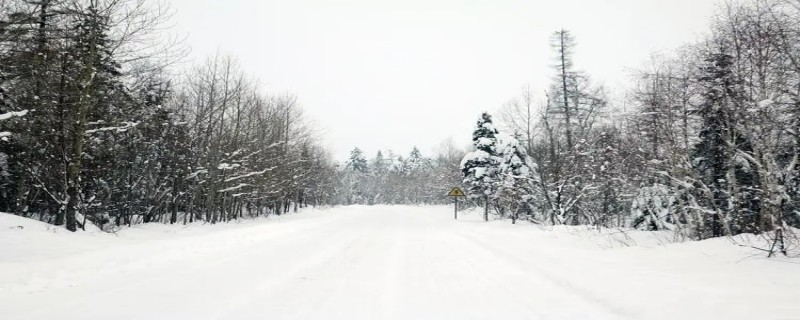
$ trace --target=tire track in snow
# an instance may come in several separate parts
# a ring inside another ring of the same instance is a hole
[[[614,315],[613,319],[635,319],[638,317],[632,314],[628,311],[617,306],[613,303],[602,298],[598,295],[557,274],[553,271],[543,266],[539,261],[553,261],[563,264],[562,260],[549,254],[537,252],[537,260],[521,258],[520,252],[513,253],[508,251],[502,246],[497,246],[487,245],[492,241],[481,241],[475,240],[481,238],[486,239],[486,234],[479,234],[473,231],[467,231],[470,235],[468,236],[455,232],[460,238],[470,243],[474,246],[480,248],[488,259],[495,259],[509,261],[506,265],[513,266],[523,272],[528,268],[534,269],[538,277],[552,284],[554,288],[558,288],[566,294],[573,296],[583,301],[588,302]]]
[[[40,315],[53,314],[67,315],[65,319],[70,319],[70,313],[65,311],[73,309],[77,306],[89,306],[95,300],[109,296],[120,295],[124,296],[128,292],[136,291],[135,289],[149,286],[156,287],[173,282],[177,278],[193,278],[200,280],[214,274],[232,261],[238,260],[248,260],[255,252],[251,249],[267,244],[265,251],[255,251],[264,254],[277,250],[288,245],[296,246],[298,242],[305,242],[315,245],[320,245],[315,241],[319,238],[316,232],[320,230],[330,230],[329,226],[337,223],[341,223],[341,219],[325,219],[326,217],[310,225],[291,230],[291,232],[278,232],[274,235],[259,235],[242,242],[236,241],[224,242],[230,245],[226,255],[214,255],[225,250],[221,248],[216,248],[209,252],[200,251],[173,259],[155,268],[166,272],[154,272],[153,268],[135,268],[127,271],[126,276],[133,276],[138,280],[134,282],[118,281],[122,279],[106,279],[114,275],[105,275],[87,282],[77,283],[71,287],[45,292],[45,296],[59,296],[59,299],[43,299],[51,302],[47,304],[36,304],[36,309],[18,313],[16,318],[6,319],[41,319]],[[95,290],[89,294],[74,296],[69,292],[81,287],[89,287]],[[262,228],[248,226],[247,230],[248,234],[259,232]],[[267,229],[271,228],[274,222],[260,226]],[[75,315],[74,319],[84,319],[87,315]],[[121,319],[126,317],[124,313],[114,317]],[[232,232],[231,237],[243,237]],[[197,281],[188,281],[189,284],[197,284]],[[278,240],[278,243],[270,243],[271,240]],[[39,294],[29,294],[31,298]],[[244,242],[244,246],[235,246]],[[179,270],[177,275],[171,272]],[[196,263],[185,263],[191,261]]]

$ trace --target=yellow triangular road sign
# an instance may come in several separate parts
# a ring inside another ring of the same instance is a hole
[[[454,187],[448,194],[448,196],[458,197],[465,196],[466,196],[464,192],[459,188],[458,187]]]

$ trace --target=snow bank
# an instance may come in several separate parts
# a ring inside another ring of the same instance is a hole
[[[800,319],[800,306],[795,301],[800,295],[800,262],[796,256],[767,258],[766,253],[750,246],[759,247],[765,245],[765,239],[750,234],[732,238],[718,238],[701,241],[682,241],[669,232],[652,232],[632,230],[598,230],[585,227],[558,226],[545,228],[525,223],[512,225],[506,220],[498,220],[488,223],[465,223],[465,228],[480,244],[509,258],[539,268],[536,272],[545,273],[568,286],[575,286],[585,295],[605,305],[612,306],[625,318],[638,319]],[[481,218],[481,212],[473,211],[463,215],[465,222],[478,222]]]
[[[311,220],[325,210],[306,209],[300,213],[221,223],[213,225],[201,222],[186,225],[144,224],[122,229],[114,233],[106,233],[99,230],[71,232],[61,227],[5,213],[0,213],[0,271],[0,290],[22,290],[27,292],[66,287],[94,278],[139,270],[201,255],[213,254],[234,245],[245,244],[260,240],[265,236],[274,236],[282,232],[237,236],[239,232],[248,233],[252,227],[272,229],[276,222],[292,223],[286,229],[293,230],[292,226]]]

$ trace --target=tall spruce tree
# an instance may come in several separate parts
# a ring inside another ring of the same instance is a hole
[[[365,173],[369,171],[368,162],[363,153],[359,148],[354,148],[351,152],[350,156],[346,163],[347,167],[356,172]]]
[[[693,168],[705,186],[698,190],[709,190],[709,204],[712,212],[708,220],[709,229],[700,231],[708,236],[717,237],[731,233],[736,234],[747,231],[754,231],[759,211],[759,190],[757,173],[746,165],[746,161],[738,159],[736,151],[752,152],[752,146],[746,137],[740,134],[737,129],[737,110],[743,102],[739,89],[740,84],[733,73],[734,57],[725,53],[715,53],[707,55],[698,81],[702,89],[702,102],[695,112],[702,120],[703,126],[699,133],[700,140],[694,148],[692,158]]]
[[[532,212],[532,204],[536,174],[533,172],[535,167],[523,150],[518,140],[513,137],[508,137],[502,144],[499,156],[501,160],[499,167],[500,183],[499,183],[496,197],[502,208],[507,208],[514,224],[521,214],[526,217]]]
[[[463,159],[461,165],[461,169],[464,176],[464,183],[467,187],[469,197],[482,199],[484,203],[484,220],[488,222],[488,215],[490,203],[494,196],[499,182],[499,167],[500,161],[497,148],[498,143],[497,138],[498,132],[493,123],[491,115],[485,112],[481,116],[477,123],[472,138],[474,146],[476,150],[467,154]]]
[[[345,173],[348,188],[352,191],[347,198],[347,204],[356,204],[368,202],[370,197],[371,190],[369,190],[369,185],[366,180],[368,176],[369,170],[368,162],[360,148],[354,148],[351,152],[350,156],[346,162],[345,167],[347,169]]]

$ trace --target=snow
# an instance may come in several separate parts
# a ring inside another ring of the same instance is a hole
[[[8,112],[0,114],[0,121],[6,120],[10,119],[14,117],[20,117],[25,116],[28,112],[28,110],[24,110],[20,111],[16,111]],[[11,132],[5,131],[0,131],[0,141],[8,141],[8,139],[12,134]]]
[[[7,120],[13,117],[20,117],[25,116],[28,112],[28,110],[23,110],[21,111],[16,111],[8,112],[0,114],[0,121]]]
[[[232,164],[224,163],[220,163],[217,168],[217,169],[222,170],[231,170],[240,167],[240,165],[238,164]]]
[[[474,175],[476,179],[481,179],[485,174],[486,176],[487,168],[483,167],[482,167],[478,167],[474,168]]]
[[[453,221],[452,207],[356,206],[319,210],[306,210],[301,213],[225,224],[178,226],[151,224],[125,229],[113,235],[99,232],[70,233],[47,224],[0,213],[0,319],[448,319],[796,319],[800,313],[800,261],[790,258],[767,259],[762,252],[734,245],[727,239],[670,244],[670,234],[627,230],[596,230],[574,227],[541,228],[524,222],[512,226],[507,219],[483,223],[479,211],[462,213]]]
[[[122,125],[120,126],[105,127],[94,129],[84,131],[86,135],[88,135],[99,132],[112,131],[114,131],[118,133],[124,132],[139,125],[139,122],[122,122]]]
[[[497,130],[493,123],[488,121],[487,122],[483,122],[480,126],[488,131],[493,132],[497,131]]]
[[[193,179],[200,175],[201,174],[206,173],[209,171],[206,169],[202,169],[202,168],[198,170],[187,175],[184,179],[186,180]]]
[[[260,175],[278,168],[279,167],[271,167],[261,171],[253,172],[229,178],[224,180],[226,182],[230,182],[236,180],[250,177]]]
[[[493,139],[485,137],[479,137],[475,145],[477,146],[475,147],[484,147],[491,146],[495,144],[495,139]]]
[[[467,153],[462,160],[460,166],[463,169],[467,163],[471,161],[480,162],[488,161],[488,160],[491,156],[491,155],[484,151],[480,150],[475,150],[475,151]]]
[[[233,191],[240,189],[244,187],[250,186],[251,184],[242,183],[238,184],[238,185],[217,191],[221,193]]]

